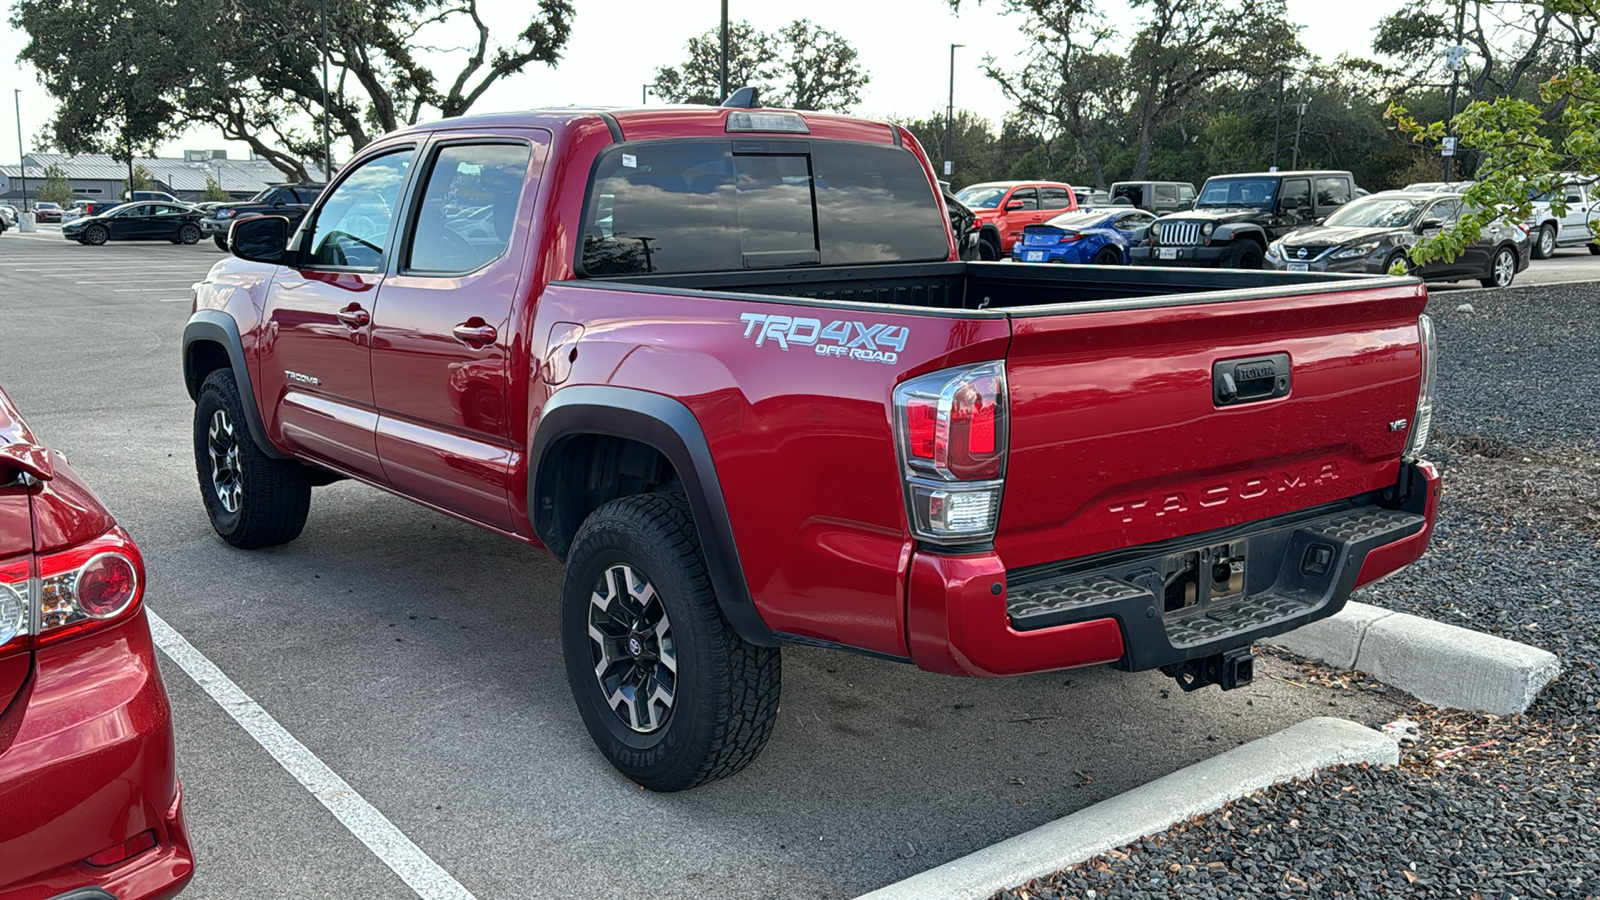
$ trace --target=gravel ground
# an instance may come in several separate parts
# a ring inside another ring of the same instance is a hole
[[[1600,898],[1600,558],[1600,285],[1565,285],[1437,296],[1430,306],[1441,342],[1438,418],[1428,455],[1445,473],[1445,500],[1431,550],[1421,562],[1360,596],[1363,601],[1544,647],[1560,656],[1565,670],[1525,715],[1505,718],[1441,711],[1408,699],[1407,716],[1418,726],[1397,767],[1342,769],[1252,795],[1215,812],[995,897],[999,900],[1095,898],[1279,896],[1351,897]],[[1360,673],[1341,673],[1300,660],[1300,678],[1355,693],[1389,691]]]

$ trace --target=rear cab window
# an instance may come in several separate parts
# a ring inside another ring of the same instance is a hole
[[[590,277],[945,260],[949,253],[947,224],[931,185],[916,158],[903,148],[840,141],[708,139],[633,143],[611,147],[597,161],[586,204],[578,271]]]
[[[1071,206],[1071,196],[1066,188],[1047,188],[1040,188],[1040,208],[1048,210],[1065,209]]]

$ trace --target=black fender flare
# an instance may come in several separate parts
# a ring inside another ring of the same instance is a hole
[[[555,476],[543,465],[548,454],[564,438],[587,434],[607,435],[639,441],[656,449],[673,465],[685,489],[717,601],[727,619],[744,640],[762,646],[779,645],[756,608],[744,574],[709,445],[698,422],[688,407],[674,398],[637,389],[603,385],[574,385],[557,391],[544,406],[529,451],[528,501],[530,519],[538,539],[564,559],[565,549],[559,540],[552,543],[555,513],[539,500],[552,494],[551,486],[543,483]]]
[[[249,431],[256,444],[267,456],[277,459],[289,459],[268,440],[265,427],[257,405],[237,323],[231,315],[217,309],[203,309],[193,313],[184,329],[182,343],[182,358],[185,385],[192,399],[196,399],[200,381],[191,370],[192,362],[191,345],[197,342],[207,342],[219,344],[224,348],[241,395],[241,404]]]

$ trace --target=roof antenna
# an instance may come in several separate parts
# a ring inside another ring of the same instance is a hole
[[[719,105],[723,108],[733,108],[751,109],[759,107],[757,87],[746,86],[737,89]]]

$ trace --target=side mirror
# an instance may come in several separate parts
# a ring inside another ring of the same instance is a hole
[[[1024,201],[1018,200],[1013,200],[1006,204],[1006,211],[1019,210],[1025,208],[1026,205]]]
[[[1297,210],[1299,207],[1299,199],[1295,197],[1289,197],[1279,200],[1279,206],[1282,211],[1288,212]]]
[[[1421,220],[1415,229],[1419,233],[1442,228],[1444,223],[1442,219],[1436,218],[1429,218]]]
[[[257,216],[237,221],[232,227],[229,239],[230,250],[237,257],[250,261],[274,264],[282,262],[285,256],[290,232],[288,219],[278,216]]]

